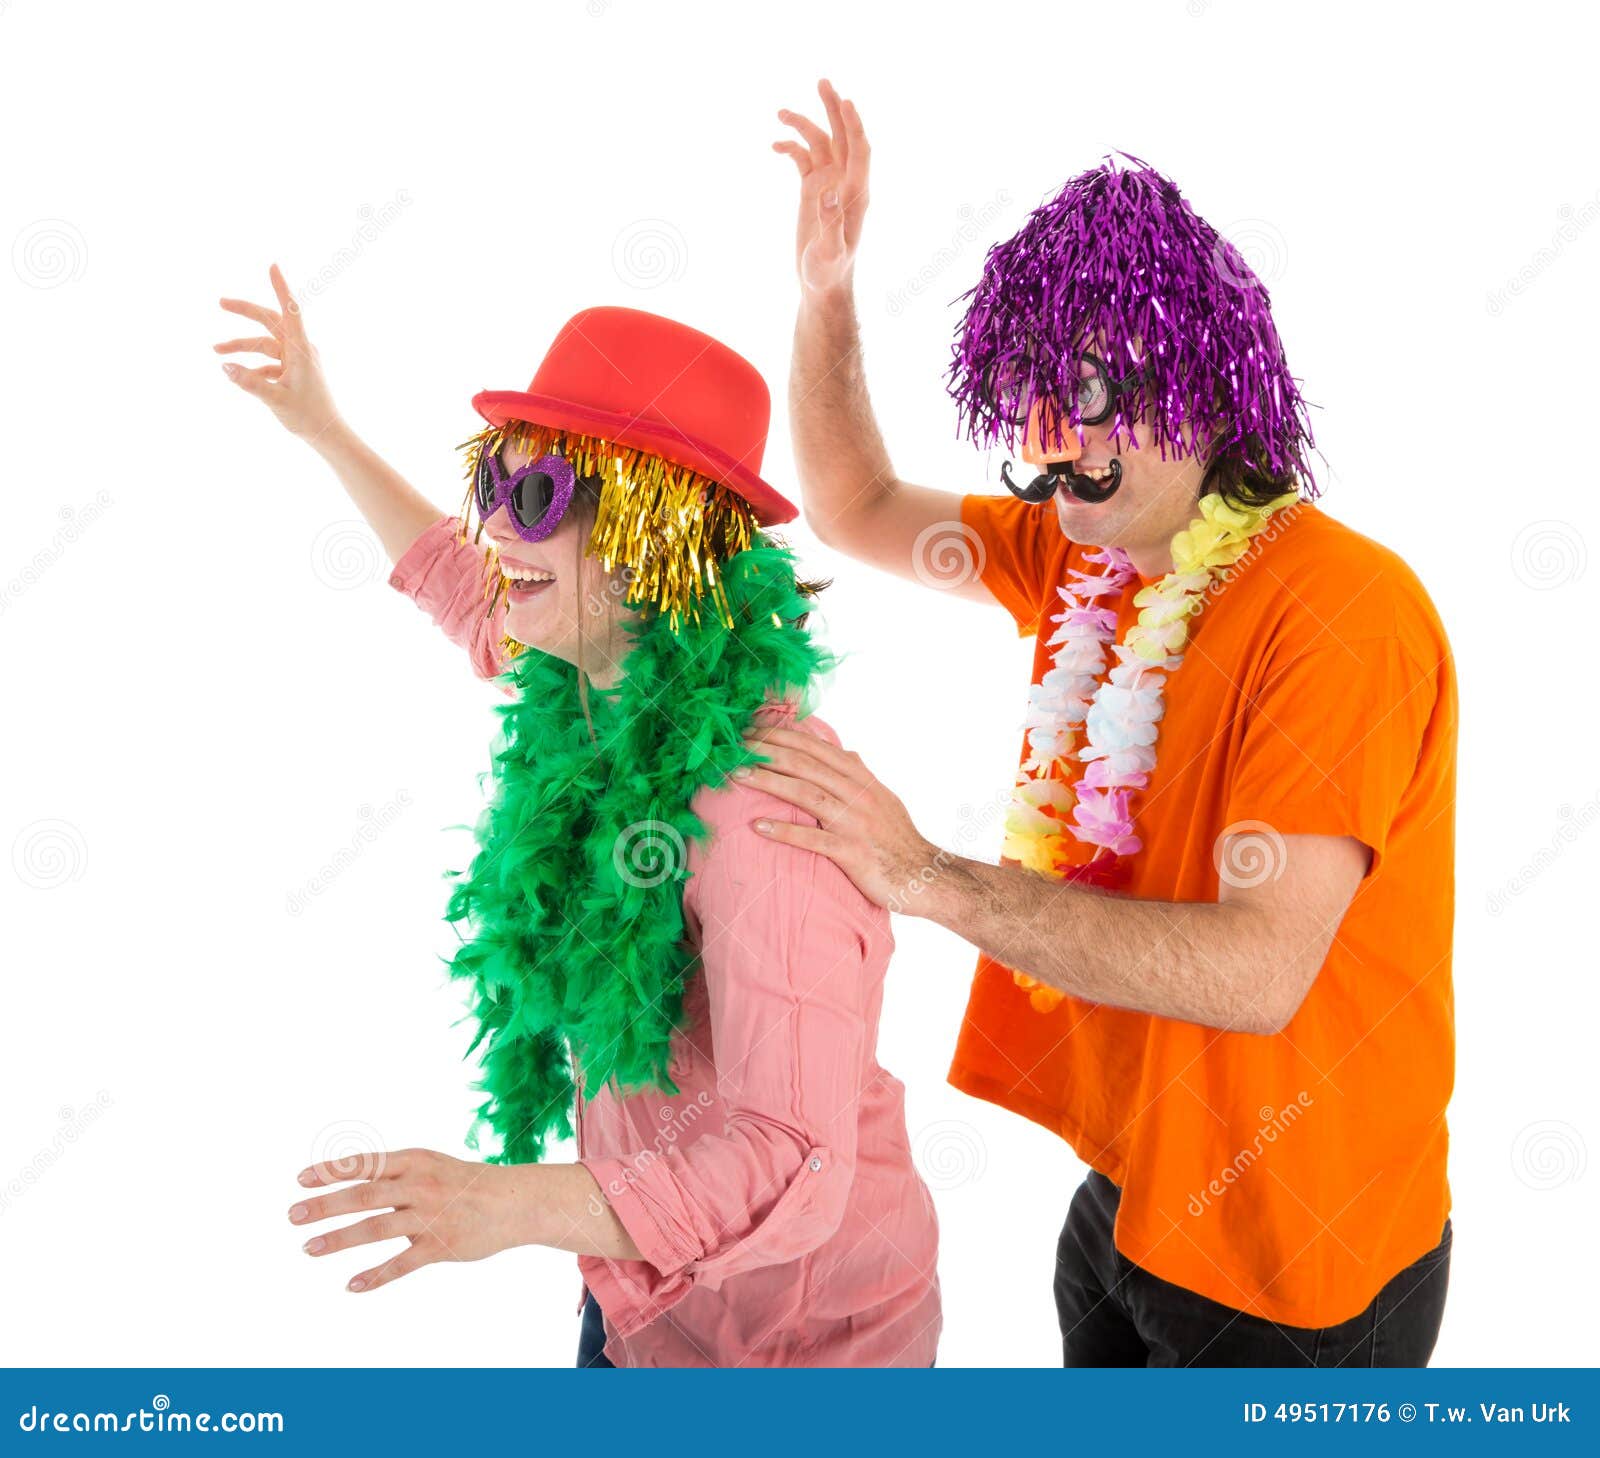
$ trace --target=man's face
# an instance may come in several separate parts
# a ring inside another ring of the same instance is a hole
[[[1067,424],[1064,401],[1060,431],[1047,436],[1042,423],[1043,407],[1036,401],[1028,417],[1020,454],[1023,461],[1041,475],[1056,467],[1060,479],[1053,501],[1061,529],[1070,540],[1084,545],[1137,547],[1147,541],[1166,541],[1190,519],[1204,473],[1204,465],[1192,456],[1162,460],[1145,414],[1123,425],[1120,450],[1113,440],[1115,410],[1102,420],[1073,428]],[[1098,369],[1088,353],[1078,361],[1080,414],[1098,414],[1114,385],[1104,367]],[[1115,482],[1115,492],[1104,501],[1083,500],[1069,488],[1078,482],[1092,493]],[[1091,354],[1102,361],[1107,355],[1097,350]]]

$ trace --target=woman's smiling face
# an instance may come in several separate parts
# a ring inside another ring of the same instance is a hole
[[[540,542],[527,542],[518,532],[506,505],[499,506],[483,526],[496,551],[507,602],[504,631],[516,641],[583,667],[598,686],[614,681],[617,669],[617,623],[623,608],[601,563],[585,554],[594,519],[594,500],[580,481],[570,505],[554,531]],[[509,439],[500,450],[501,467],[508,477],[535,458],[528,449]]]

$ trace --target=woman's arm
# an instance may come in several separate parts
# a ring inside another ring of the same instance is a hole
[[[268,333],[220,342],[213,347],[220,354],[252,353],[266,356],[272,363],[254,369],[226,361],[222,369],[241,389],[262,401],[285,428],[312,447],[333,469],[350,497],[377,534],[392,563],[397,560],[439,511],[357,436],[338,414],[327,385],[318,355],[307,334],[301,309],[275,263],[268,273],[281,309],[274,310],[242,300],[223,297],[220,307],[262,325]]]
[[[459,518],[436,516],[397,560],[387,582],[418,604],[451,640],[467,651],[474,670],[481,677],[494,680],[505,671],[506,661],[502,645],[508,600],[500,593],[490,611],[491,578],[488,574],[486,551],[458,538]],[[503,681],[499,685],[506,695],[514,697],[515,689]]]
[[[859,1102],[876,1037],[877,980],[890,948],[887,923],[829,860],[758,836],[749,827],[756,817],[816,823],[794,807],[743,786],[730,786],[699,799],[696,809],[713,829],[714,840],[685,897],[685,912],[698,921],[724,1115],[723,1132],[682,1144],[562,1165],[486,1165],[424,1150],[368,1153],[302,1170],[299,1183],[314,1188],[346,1182],[345,1188],[299,1202],[288,1211],[291,1223],[308,1224],[345,1214],[367,1217],[305,1243],[313,1256],[403,1236],[409,1247],[353,1279],[350,1289],[367,1291],[436,1260],[476,1260],[516,1245],[537,1244],[573,1251],[609,1320],[626,1336],[671,1307],[703,1280],[714,1285],[741,1272],[794,1260],[821,1245],[838,1228],[854,1177]]]
[[[465,1161],[434,1151],[415,1149],[362,1154],[308,1167],[297,1176],[301,1185],[314,1188],[345,1182],[346,1188],[295,1203],[288,1212],[292,1223],[306,1225],[340,1215],[360,1214],[366,1218],[308,1239],[303,1248],[314,1257],[404,1236],[408,1247],[381,1263],[360,1272],[347,1283],[351,1291],[371,1290],[437,1261],[475,1261],[519,1245],[538,1244],[589,1255],[636,1261],[640,1252],[601,1196],[595,1180],[582,1165],[492,1165]]]
[[[855,1171],[859,1099],[875,1042],[878,986],[890,945],[887,923],[829,861],[756,836],[749,825],[759,814],[806,820],[802,812],[739,785],[703,797],[696,808],[713,828],[713,843],[685,898],[685,913],[698,920],[724,1124],[721,1133],[613,1157],[583,1159],[610,1208],[640,1250],[640,1259],[580,1257],[584,1278],[612,1324],[625,1336],[658,1317],[703,1282],[713,1287],[742,1272],[793,1261],[828,1241],[842,1220]]]
[[[377,534],[394,567],[388,583],[414,599],[453,640],[467,650],[478,676],[493,680],[503,672],[503,598],[489,611],[487,552],[469,543],[455,540],[456,517],[446,517],[358,437],[340,417],[330,395],[315,348],[309,340],[300,308],[275,263],[269,274],[282,311],[231,298],[221,299],[222,308],[256,321],[270,331],[265,335],[239,338],[214,345],[218,353],[258,353],[276,362],[252,369],[228,361],[222,368],[242,389],[264,402],[283,426],[312,447],[333,469],[350,497]]]

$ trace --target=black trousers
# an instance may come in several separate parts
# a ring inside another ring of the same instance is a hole
[[[1438,1335],[1445,1302],[1452,1234],[1447,1218],[1439,1245],[1389,1281],[1364,1312],[1338,1325],[1316,1329],[1283,1326],[1221,1304],[1155,1276],[1132,1263],[1114,1247],[1113,1230],[1120,1190],[1111,1180],[1092,1170],[1073,1198],[1058,1245],[1055,1290],[1066,1367],[1152,1366],[1377,1367],[1426,1367]]]

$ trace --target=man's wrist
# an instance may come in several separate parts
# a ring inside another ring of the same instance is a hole
[[[855,317],[853,275],[846,275],[843,279],[824,288],[813,288],[803,284],[801,290],[800,313],[803,319],[808,318],[827,323],[851,322]]]
[[[922,856],[915,864],[903,869],[890,899],[888,909],[899,914],[929,920],[962,934],[956,923],[960,921],[961,887],[970,881],[965,869],[970,861],[925,841]]]

